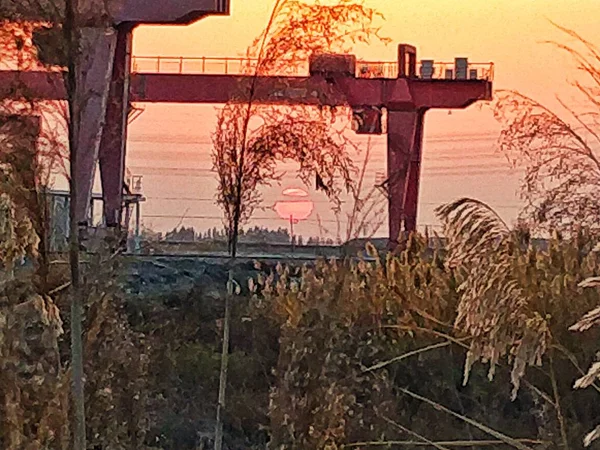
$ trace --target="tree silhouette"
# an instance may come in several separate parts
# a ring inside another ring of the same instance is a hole
[[[310,4],[295,0],[278,0],[267,27],[248,49],[247,54],[250,61],[245,68],[246,73],[253,75],[248,83],[240,86],[239,95],[221,110],[216,131],[213,135],[213,162],[219,183],[217,201],[224,211],[226,227],[228,231],[230,254],[236,255],[240,225],[249,219],[261,200],[259,188],[280,180],[276,164],[286,161],[299,163],[299,178],[309,186],[316,176],[323,190],[333,202],[334,208],[339,209],[339,195],[343,189],[350,191],[357,171],[352,161],[355,146],[349,138],[350,114],[347,109],[327,107],[326,93],[322,100],[322,108],[287,105],[275,107],[256,105],[256,96],[260,76],[296,74],[314,54],[348,53],[352,43],[365,42],[372,38],[383,40],[374,22],[380,15],[358,2],[344,0],[334,5]]]
[[[569,233],[583,227],[600,231],[600,196],[600,49],[595,45],[572,30],[555,25],[569,37],[575,40],[575,44],[571,45],[552,42],[558,49],[566,52],[572,57],[581,77],[571,83],[580,101],[580,106],[573,108],[558,98],[562,110],[554,111],[524,94],[514,91],[500,91],[495,94],[497,98],[494,108],[494,114],[503,127],[499,141],[500,148],[514,167],[524,167],[525,173],[520,193],[527,204],[521,216],[535,230],[546,232],[556,229]]]
[[[0,45],[12,55],[11,63],[21,70],[44,67],[48,70],[56,70],[58,66],[64,65],[63,77],[67,95],[67,111],[59,109],[64,115],[68,138],[69,174],[74,174],[76,169],[81,122],[81,112],[92,98],[85,90],[78,73],[90,64],[87,52],[93,44],[84,38],[85,30],[99,29],[104,31],[108,26],[112,11],[117,0],[63,0],[6,0],[0,6],[0,18],[1,22]],[[80,244],[75,210],[78,188],[75,176],[70,176],[70,236],[69,257],[71,276],[71,362],[74,429],[74,450],[84,450],[86,446],[86,427],[85,420],[82,329],[83,315],[83,295],[80,268]],[[33,102],[24,91],[20,91],[22,103]]]

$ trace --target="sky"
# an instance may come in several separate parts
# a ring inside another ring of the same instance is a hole
[[[418,48],[418,58],[451,61],[457,56],[467,56],[471,62],[495,62],[495,88],[515,89],[539,99],[550,101],[557,94],[568,100],[569,93],[565,81],[573,77],[568,57],[544,41],[570,42],[569,38],[553,26],[551,21],[575,30],[585,38],[600,45],[600,0],[364,0],[364,4],[381,12],[386,18],[381,24],[383,34],[392,39],[392,44],[384,45],[378,42],[356,48],[356,53],[361,59],[395,61],[398,43],[410,43]],[[243,54],[247,46],[266,24],[274,0],[231,0],[231,15],[227,17],[209,17],[189,26],[139,27],[134,36],[134,54],[140,56],[237,56]]]
[[[359,59],[371,61],[394,61],[397,57],[397,44],[406,43],[417,46],[417,58],[451,62],[457,57],[468,57],[471,62],[493,62],[495,66],[494,89],[515,89],[553,108],[557,107],[556,95],[567,103],[577,104],[568,82],[576,77],[570,57],[545,41],[573,44],[573,40],[555,27],[551,21],[576,31],[583,37],[600,46],[600,0],[364,0],[365,5],[380,11],[386,18],[381,23],[383,34],[393,42],[387,45],[377,42],[357,47],[354,51]],[[479,198],[498,208],[508,205],[505,220],[509,220],[517,213],[514,207],[519,174],[504,172],[506,162],[502,156],[492,153],[500,128],[490,109],[477,104],[463,111],[429,111],[426,119],[420,221],[428,224],[432,219],[432,206],[466,195]],[[231,15],[227,17],[208,17],[190,26],[139,27],[134,34],[134,56],[206,57],[235,57],[244,55],[246,48],[265,26],[275,0],[231,0]],[[197,142],[206,140],[207,146],[202,148],[204,165],[210,165],[208,150],[212,122],[205,118],[214,117],[214,111],[203,106],[187,105],[146,105],[146,111],[130,128],[130,161],[135,166],[150,158],[152,142],[159,133],[180,150],[184,147],[174,138]],[[157,185],[187,192],[191,190],[189,179],[181,186],[172,186],[166,181]],[[483,135],[486,142],[469,140],[473,134]],[[473,167],[485,171],[484,175],[469,174]],[[202,195],[212,198],[212,187]],[[152,208],[165,209],[164,204],[156,204]],[[447,171],[457,172],[461,176],[448,175]],[[443,145],[434,142],[441,137]],[[152,213],[149,202],[145,208]],[[385,158],[383,150],[377,154]],[[199,121],[207,126],[198,127]]]

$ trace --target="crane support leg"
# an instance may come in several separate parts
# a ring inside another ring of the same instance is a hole
[[[77,222],[81,225],[85,226],[89,225],[91,200],[94,178],[105,114],[116,43],[116,34],[113,29],[83,28],[81,32],[81,46],[80,57],[77,62],[77,77],[76,90],[74,98],[74,113],[77,117],[75,133],[76,146],[74,150],[76,157],[75,178],[78,192],[77,192],[75,209]]]
[[[110,91],[106,114],[106,124],[104,128],[101,142],[99,159],[104,203],[104,217],[107,227],[119,227],[121,223],[122,202],[125,172],[126,141],[129,100],[129,84],[131,60],[132,27],[128,24],[124,24],[118,27],[117,40]]]
[[[389,220],[389,246],[394,249],[399,242],[403,223],[405,231],[413,231],[416,227],[416,220],[419,185],[421,150],[422,146],[424,111],[388,111],[388,192],[389,204],[388,208]]]
[[[418,112],[415,134],[408,172],[408,176],[406,192],[404,203],[404,230],[408,233],[416,231],[418,206],[420,185],[422,150],[423,144],[424,118],[425,111]]]

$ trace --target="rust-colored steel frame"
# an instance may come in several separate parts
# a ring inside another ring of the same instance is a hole
[[[397,243],[403,231],[410,232],[416,230],[416,225],[425,112],[430,109],[463,109],[475,102],[492,99],[492,82],[488,79],[421,79],[416,74],[416,49],[408,45],[399,45],[398,78],[362,78],[347,74],[315,73],[307,77],[283,77],[279,76],[259,77],[254,101],[267,104],[345,105],[354,109],[371,108],[387,110],[388,170],[387,190],[389,197],[389,235],[391,247]],[[104,212],[107,225],[120,225],[123,192],[127,109],[128,102],[213,103],[225,103],[235,98],[252,77],[241,75],[177,74],[159,73],[136,73],[130,76],[131,60],[131,27],[122,24],[118,29],[110,91],[107,93],[106,120],[99,146],[99,159],[101,168],[105,206]],[[61,73],[19,72],[0,72],[0,98],[15,97],[20,93],[14,86],[26,86],[28,95],[47,100],[60,100],[66,98]],[[93,173],[87,165],[76,175],[90,191]],[[82,200],[79,215],[80,222],[85,223],[88,215],[86,203]],[[95,157],[93,152],[83,156],[93,162]]]

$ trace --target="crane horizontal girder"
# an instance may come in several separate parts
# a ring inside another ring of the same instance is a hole
[[[484,80],[427,80],[400,78],[396,79],[374,79],[338,78],[332,83],[321,76],[303,77],[274,77],[259,77],[254,96],[254,102],[270,104],[295,104],[339,106],[346,105],[351,107],[374,106],[395,110],[464,108],[477,101],[492,99],[491,82]],[[138,73],[132,75],[130,83],[130,99],[134,102],[161,103],[198,103],[221,104],[236,99],[243,102],[244,86],[250,86],[252,76],[224,75]],[[66,95],[62,81],[62,73],[0,71],[0,99],[20,95],[19,90],[14,88],[20,86],[36,98],[48,100],[64,100]]]

